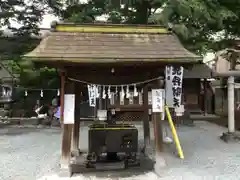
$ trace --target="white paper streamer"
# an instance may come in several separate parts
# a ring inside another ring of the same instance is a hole
[[[58,88],[57,92],[57,96],[60,96],[60,90]]]
[[[6,88],[4,87],[2,87],[2,96],[6,96],[7,92],[6,93]]]
[[[115,95],[118,96],[118,87],[116,85],[115,90]]]
[[[110,88],[112,87],[108,86],[108,98],[111,99],[111,89]]]
[[[124,89],[122,85],[121,87],[121,98],[124,99],[125,95]]]
[[[89,101],[89,106],[91,107],[95,107],[96,105],[96,86],[94,85],[88,85],[88,89]]]
[[[135,84],[134,86],[134,97],[137,97],[138,95],[137,89]]]
[[[106,95],[105,86],[103,86],[102,99],[106,99]]]
[[[41,90],[40,95],[42,98],[43,96],[43,90]]]
[[[129,87],[128,85],[126,88],[126,98],[130,98]]]

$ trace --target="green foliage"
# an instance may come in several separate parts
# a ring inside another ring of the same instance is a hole
[[[0,26],[7,26],[12,29],[17,36],[14,40],[8,40],[8,44],[0,42],[0,51],[1,57],[5,56],[13,60],[8,66],[16,73],[18,73],[22,84],[34,87],[46,87],[50,86],[54,87],[59,85],[58,75],[55,70],[46,68],[35,70],[30,62],[22,60],[19,56],[33,49],[39,42],[39,40],[33,40],[28,36],[31,34],[37,34],[39,30],[37,25],[41,20],[43,14],[50,11],[66,21],[77,23],[91,23],[97,21],[97,17],[104,15],[108,16],[108,23],[144,24],[159,24],[171,28],[177,35],[186,48],[201,55],[208,50],[217,50],[222,49],[231,45],[233,40],[240,35],[240,1],[238,0],[157,0],[137,0],[133,1],[125,0],[120,1],[98,0],[90,0],[86,4],[69,1],[64,2],[60,0],[32,0],[30,4],[22,0],[12,0],[10,1],[4,0],[0,2],[0,7],[2,11],[0,14]],[[10,26],[10,19],[20,22],[23,26],[17,30]],[[215,40],[214,35],[220,32],[224,35],[220,41]],[[125,6],[119,5],[121,1]],[[22,8],[16,8],[16,5]]]
[[[29,36],[33,34],[37,35],[39,31],[39,27],[38,26],[42,19],[43,15],[49,12],[56,11],[58,10],[60,6],[59,7],[60,3],[56,0],[57,1],[49,0],[33,0],[29,1],[23,0],[4,0],[0,1],[0,10],[1,8],[0,16],[0,28],[4,26],[6,26],[10,29],[18,36]],[[19,28],[14,27],[11,22],[15,22],[21,25]]]
[[[172,0],[167,2],[163,8],[162,12],[153,14],[149,19],[151,22],[168,26],[170,25],[174,32],[176,33],[187,48],[200,53],[210,49],[218,49],[222,48],[222,42],[220,47],[217,47],[218,42],[213,39],[213,35],[219,32],[223,32],[226,37],[224,38],[230,38],[229,35],[233,34],[239,36],[240,31],[237,32],[238,27],[239,26],[235,23],[239,21],[239,5],[240,1],[231,2],[233,1],[215,0]],[[234,9],[232,8],[233,4],[238,8]],[[232,26],[231,28],[230,23]]]
[[[14,37],[0,37],[0,55],[1,59],[10,59],[18,61],[19,60],[21,55],[30,51],[36,47],[39,44],[40,40],[41,39],[26,37],[22,37],[16,36]]]

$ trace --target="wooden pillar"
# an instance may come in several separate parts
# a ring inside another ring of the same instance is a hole
[[[79,134],[80,130],[80,107],[81,95],[80,91],[81,87],[79,86],[82,84],[77,83],[76,82],[74,90],[75,88],[75,118],[73,131],[72,142],[72,154],[76,156],[80,155],[79,154],[79,140],[80,132]]]
[[[61,159],[61,168],[66,169],[70,168],[69,167],[70,160],[71,156],[71,146],[72,136],[73,128],[73,124],[65,124],[64,113],[64,106],[67,104],[63,101],[61,102],[62,106],[61,109],[63,110],[61,113],[61,118],[63,121],[63,129],[62,142]],[[62,82],[62,86],[65,84],[65,87],[63,88],[63,87],[60,89],[66,89],[65,90],[65,94],[61,93],[62,94],[61,97],[66,94],[74,94],[74,82],[70,81],[65,81],[65,77],[60,78],[63,80],[64,79],[65,83],[64,84]],[[64,100],[64,97],[63,98]]]
[[[158,152],[162,152],[163,150],[163,137],[162,126],[161,113],[157,112],[152,112],[152,120],[154,128],[155,144],[157,154]],[[156,88],[161,88],[161,85],[159,80],[156,85],[157,85]]]
[[[60,92],[60,108],[61,106],[60,111],[60,118],[61,124],[63,124],[64,106],[64,101],[65,87],[65,74],[64,72],[60,72],[60,85],[61,83]]]
[[[208,99],[207,94],[207,82],[208,84],[207,79],[204,79],[203,85],[204,89],[203,99],[204,107],[204,115],[206,115],[208,111],[208,104],[207,97]]]
[[[163,150],[163,139],[162,130],[161,115],[160,113],[152,113],[152,118],[155,134],[154,133],[155,137],[155,141],[156,145],[155,144],[156,148],[156,152],[162,152]]]
[[[149,119],[149,115],[148,108],[149,110],[148,103],[148,87],[146,84],[143,89],[143,99],[144,113],[143,122],[144,138],[144,145],[145,147],[149,145],[150,143],[150,132]]]
[[[103,105],[102,92],[103,89],[101,85],[99,89],[100,93],[99,91],[100,94],[99,99],[99,104],[98,109],[101,110],[103,109]]]

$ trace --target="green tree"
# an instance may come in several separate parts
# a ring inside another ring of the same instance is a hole
[[[164,4],[161,12],[153,14],[149,19],[150,22],[152,22],[169,26],[169,25],[178,36],[187,48],[196,52],[200,53],[210,49],[218,50],[228,46],[230,41],[233,39],[233,35],[238,37],[240,32],[239,30],[238,23],[239,23],[240,1],[235,0],[231,1],[217,0],[171,0]],[[223,37],[221,41],[216,41],[213,36],[217,34],[217,33],[221,33]]]
[[[0,59],[8,62],[7,64],[8,68],[15,74],[18,74],[20,81],[20,85],[28,87],[58,87],[58,77],[56,71],[53,69],[48,69],[44,68],[37,70],[33,67],[31,63],[24,61],[21,56],[26,53],[34,49],[39,43],[41,39],[33,37],[33,35],[39,35],[39,24],[42,20],[42,16],[46,13],[56,11],[59,9],[60,5],[57,1],[47,0],[34,0],[30,1],[20,0],[4,0],[0,2],[0,28],[6,27],[14,33],[13,37],[6,37],[2,35],[0,38]],[[18,23],[21,26],[17,28],[14,27],[12,22]],[[45,82],[47,78],[49,81]]]
[[[60,5],[58,1],[56,0],[55,1],[51,0],[33,0],[29,1],[23,0],[3,0],[1,1],[0,2],[0,28],[4,26],[9,28],[15,35],[20,36],[29,36],[34,34],[38,35],[39,29],[39,23],[41,22],[43,15],[50,12],[54,12],[58,10]],[[19,23],[20,27],[15,28],[11,22]]]
[[[37,34],[38,30],[39,30],[37,25],[40,21],[43,14],[50,11],[54,13],[66,21],[77,23],[90,23],[96,21],[98,16],[107,15],[109,23],[144,24],[159,24],[171,28],[177,35],[186,48],[196,53],[201,54],[210,49],[216,50],[225,48],[230,46],[230,45],[240,33],[239,23],[240,11],[240,0],[234,0],[229,1],[223,0],[141,0],[127,1],[91,0],[86,3],[69,3],[73,1],[68,1],[63,3],[59,0],[51,1],[53,0],[33,0],[31,5],[24,3],[26,1],[18,0],[12,0],[10,1],[1,1],[0,6],[2,11],[0,14],[1,26],[6,25],[10,27],[9,20],[14,19],[24,25],[21,29],[12,29],[18,36],[28,35],[32,33]],[[37,71],[33,71],[33,67],[30,65],[22,65],[27,62],[22,62],[15,60],[16,64],[21,69],[22,77],[27,80],[28,75],[33,78],[25,81],[33,85],[43,84],[47,86],[40,77],[44,77],[50,74],[55,78],[56,73],[54,70],[44,69]],[[17,54],[22,54],[34,47],[28,44],[24,49],[20,50]],[[219,33],[223,34],[221,40],[217,40],[212,36]],[[24,11],[17,9],[16,5],[24,7]],[[120,2],[125,5],[122,6]]]
[[[210,49],[216,50],[229,46],[235,36],[239,36],[239,31],[240,1],[236,0],[231,1],[219,0],[154,0],[150,1],[146,0],[125,1],[91,0],[86,4],[69,4],[65,10],[61,10],[61,16],[62,18],[72,22],[91,22],[95,21],[97,16],[105,14],[109,16],[108,21],[110,23],[144,24],[157,24],[164,25],[171,28],[178,36],[186,48],[199,54],[203,53]],[[220,41],[216,41],[213,35],[221,33],[223,37]],[[123,6],[119,3],[122,2]]]

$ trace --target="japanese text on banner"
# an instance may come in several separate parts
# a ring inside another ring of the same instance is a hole
[[[166,66],[165,71],[165,94],[166,92],[165,97],[166,105],[170,106],[168,107],[173,107],[173,99],[172,84],[172,67],[170,66]]]
[[[152,89],[152,112],[163,112],[163,93],[162,89]]]
[[[180,67],[174,66],[173,65],[171,73],[172,79],[172,85],[173,101],[173,107],[180,107],[181,103],[182,91],[183,72],[183,67],[179,66]]]
[[[95,107],[96,105],[96,96],[97,92],[96,94],[97,87],[94,85],[88,85],[88,89],[89,101],[89,106],[91,107]]]

